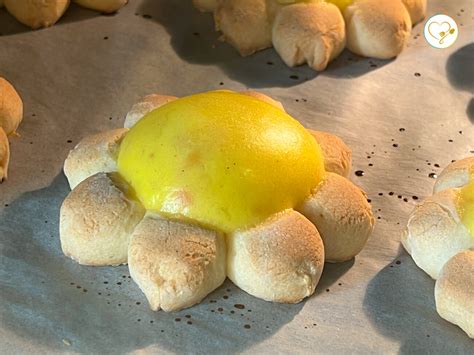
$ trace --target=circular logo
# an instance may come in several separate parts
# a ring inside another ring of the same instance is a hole
[[[424,35],[427,42],[432,46],[439,49],[449,48],[457,39],[458,35],[458,27],[454,19],[449,16],[443,14],[439,14],[431,17],[426,21],[424,29]]]

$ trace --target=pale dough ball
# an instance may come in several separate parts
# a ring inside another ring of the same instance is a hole
[[[219,2],[217,7],[214,12],[215,25],[217,30],[223,32],[223,39],[237,49],[242,56],[246,56],[254,53],[258,51],[272,46],[271,26],[272,20],[269,7],[266,0],[226,0]]]
[[[222,284],[226,277],[225,271],[226,249],[224,237],[218,232],[187,223],[160,217],[161,216],[149,212],[136,228],[131,239],[129,250],[129,263],[130,275],[147,297],[152,310],[177,311],[201,302],[203,298]]]
[[[1,126],[0,128],[0,183],[7,179],[8,177],[8,171],[10,156],[10,151],[8,138],[5,132]]]
[[[34,29],[45,27],[49,27],[55,24],[60,19],[67,9],[70,3],[70,0],[4,0],[4,4],[9,13],[15,17],[20,22]]]
[[[323,152],[325,170],[328,172],[332,172],[347,178],[351,170],[352,164],[352,150],[338,137],[326,132],[316,131],[308,129],[308,130],[317,141]]]
[[[23,103],[20,97],[14,87],[4,78],[0,77],[0,127],[4,130],[7,135],[15,134],[18,127],[22,120],[23,116]]]
[[[361,251],[373,230],[375,222],[370,205],[367,201],[365,194],[349,180],[339,175],[332,173],[327,173],[326,178],[321,182],[310,197],[300,206],[297,209],[315,225],[321,235],[324,244],[326,259],[327,262],[343,262],[351,259]]]
[[[127,4],[129,0],[74,0],[78,5],[97,11],[104,13],[113,13],[117,11]]]
[[[389,59],[397,56],[401,53],[409,39],[412,25],[409,13],[401,1],[397,0],[356,0],[344,10],[344,15],[346,23],[347,41],[347,48],[354,53],[362,56],[383,59]]]
[[[446,263],[441,271],[435,286],[435,296],[437,312],[443,318],[452,323],[457,325],[467,333],[470,338],[474,338],[474,250],[469,250],[458,253],[454,256]]]
[[[196,8],[203,12],[212,12],[216,9],[218,4],[218,0],[193,0],[193,3]]]
[[[467,249],[474,248],[474,238],[472,238],[469,231],[462,222],[457,212],[456,202],[458,197],[458,193],[456,189],[449,189],[440,192],[428,198],[416,206],[409,219],[406,230],[402,237],[402,244],[418,266],[434,279],[437,279],[440,271],[444,264],[453,256],[459,252]]]
[[[127,113],[124,124],[124,128],[130,128],[133,126],[142,118],[148,113],[178,98],[174,96],[169,96],[157,94],[151,94],[144,97],[138,102],[132,106],[131,110]]]
[[[248,90],[246,91],[241,91],[240,94],[250,96],[265,102],[283,111],[284,112],[286,112],[281,102],[277,101],[270,97],[262,93],[254,91]]]
[[[115,173],[110,174],[100,173],[88,178],[78,185],[65,199],[60,209],[60,237],[62,249],[65,255],[70,257],[81,264],[98,266],[105,265],[117,265],[127,263],[128,247],[133,230],[144,215],[145,211],[141,204],[131,198],[130,187]]]
[[[272,216],[265,221],[252,228],[237,231],[227,236],[227,275],[239,288],[256,297],[269,301],[287,303],[296,303],[313,294],[322,272],[324,264],[324,247],[318,232],[314,225],[299,213],[293,210],[287,210]]]
[[[446,189],[453,188],[459,188],[464,186],[468,184],[474,177],[474,156],[472,156],[452,163],[445,168],[439,175],[435,183],[434,188],[434,193],[436,193]]]
[[[420,22],[426,17],[427,5],[427,0],[401,0],[402,2],[405,6],[410,15],[411,21],[413,25],[414,25]]]
[[[70,151],[65,161],[63,170],[68,180],[71,189],[74,189],[80,182],[93,175],[100,172],[112,172],[117,171],[117,166],[116,159],[120,142],[129,129],[121,128],[96,134],[86,137],[80,141],[74,149]]]
[[[344,20],[338,8],[333,4],[322,2],[317,2],[313,3],[299,3],[286,6],[280,9],[273,24],[272,39],[274,48],[288,66],[295,66],[303,64],[307,62],[309,66],[318,71],[324,70],[330,62],[342,52],[345,46],[346,37]]]

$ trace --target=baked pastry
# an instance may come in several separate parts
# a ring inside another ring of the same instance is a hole
[[[4,5],[7,11],[20,22],[29,27],[36,29],[53,26],[64,14],[70,5],[70,0],[0,0],[0,8]],[[128,3],[128,0],[74,0],[77,4],[87,8],[105,13],[112,13],[117,11]]]
[[[83,7],[87,8],[104,13],[113,13],[117,11],[123,7],[128,3],[128,0],[74,0],[74,2]]]
[[[83,180],[67,197],[62,204],[60,212],[60,232],[61,244],[64,254],[83,265],[118,265],[127,263],[128,248],[131,235],[135,227],[142,219],[144,215],[144,208],[133,197],[133,193],[130,189],[129,185],[125,183],[117,173],[98,173]]]
[[[449,164],[440,175],[434,189],[434,195],[430,196],[415,208],[411,215],[405,232],[402,237],[402,244],[418,266],[436,280],[435,293],[437,312],[445,319],[459,326],[472,338],[474,337],[474,187],[473,161],[471,157]]]
[[[0,77],[0,183],[7,179],[10,159],[10,150],[8,136],[18,136],[17,129],[23,118],[23,102],[13,86],[4,78]]]
[[[402,238],[402,244],[418,266],[431,276],[433,279],[437,279],[440,271],[445,263],[453,256],[459,252],[470,248],[474,248],[474,238],[471,234],[468,228],[462,221],[458,204],[460,189],[447,189],[429,197],[416,207],[409,218],[406,230]]]
[[[286,114],[281,104],[265,95],[254,92],[237,93],[221,90],[172,100],[152,110],[133,108],[135,125],[130,128],[85,138],[70,154],[64,166],[73,190],[66,199],[61,210],[61,240],[65,253],[82,263],[101,265],[126,262],[123,252],[128,243],[128,262],[131,275],[145,294],[153,310],[174,311],[198,303],[228,277],[238,286],[249,293],[269,301],[295,303],[311,295],[315,289],[324,266],[326,242],[333,256],[331,261],[346,260],[359,252],[373,228],[374,220],[363,193],[348,180],[325,170],[324,152],[330,152],[334,156],[342,156],[348,152],[337,153],[338,149],[348,149],[342,142],[334,147],[321,148],[312,135],[295,120]],[[324,208],[327,221],[321,222],[322,240],[312,216]],[[115,251],[99,251],[108,244],[115,244]],[[99,164],[116,173],[97,172]],[[322,146],[338,140],[334,138],[322,140]],[[342,212],[348,216],[356,221],[343,220]],[[303,203],[302,214],[295,211]],[[341,202],[341,197],[356,200]],[[350,247],[344,245],[343,240],[349,240]]]
[[[167,103],[177,99],[178,98],[174,96],[160,95],[156,94],[152,94],[144,97],[138,102],[132,106],[131,110],[127,114],[125,118],[124,128],[130,128],[140,119],[148,113],[157,108]]]
[[[71,0],[51,0],[47,1],[41,0],[30,0],[26,1],[12,0],[5,0],[4,4],[8,12],[20,22],[27,26],[31,27],[32,29],[36,29],[44,27],[49,27],[55,24],[65,12],[69,6]]]
[[[356,0],[344,10],[344,15],[346,23],[347,41],[347,48],[352,52],[361,56],[388,59],[398,56],[404,48],[410,37],[412,25],[410,16],[402,2],[398,0]]]
[[[2,127],[0,127],[0,183],[7,179],[8,177],[8,171],[10,156],[9,142],[6,134]]]
[[[345,46],[346,37],[344,20],[340,11],[335,5],[324,2],[311,2],[307,3],[300,3],[283,7],[278,13],[274,21],[272,35],[273,45],[282,59],[287,65],[292,67],[306,63],[312,68],[319,71],[325,69],[329,63],[342,52]]]
[[[402,0],[402,1],[410,15],[411,21],[413,25],[414,25],[422,21],[426,16],[427,4],[427,0]]]
[[[324,70],[330,62],[340,54],[346,45],[348,49],[359,55],[384,59],[392,58],[400,54],[409,38],[412,25],[421,21],[426,15],[426,0],[314,0],[310,1],[292,0],[193,0],[195,6],[201,11],[213,12],[217,31],[222,31],[222,39],[227,41],[244,56],[269,47],[273,46],[288,66],[296,66],[306,63],[315,70]]]
[[[472,157],[468,157],[458,161],[454,162],[449,165],[441,172],[436,180],[433,191],[436,193],[446,189],[463,187],[469,183],[469,181],[474,180],[474,156]]]
[[[457,325],[467,333],[470,338],[474,338],[474,250],[468,250],[459,253],[452,257],[443,267],[435,286],[435,292],[436,308],[439,315],[443,318],[452,323]]]
[[[93,175],[100,172],[113,172],[117,171],[116,158],[118,152],[119,144],[121,140],[129,129],[121,128],[89,136],[81,140],[74,149],[69,152],[64,164],[64,172],[69,182],[71,189],[74,189],[80,182]]]
[[[17,129],[23,118],[23,103],[19,95],[13,86],[4,78],[0,77],[0,125],[3,129],[7,135],[15,135]]]

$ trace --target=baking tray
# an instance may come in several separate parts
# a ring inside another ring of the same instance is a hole
[[[433,292],[434,283],[401,248],[398,240],[415,202],[430,194],[434,180],[428,176],[455,159],[474,154],[474,81],[473,6],[471,1],[430,1],[429,14],[446,13],[459,23],[460,35],[453,47],[443,50],[432,49],[424,40],[420,24],[414,30],[408,47],[397,60],[383,61],[360,58],[345,52],[325,72],[317,73],[305,67],[287,68],[272,49],[242,59],[229,45],[217,41],[211,15],[196,12],[188,0],[133,0],[115,16],[104,16],[73,6],[54,28],[30,32],[0,9],[0,74],[15,84],[25,103],[25,117],[19,131],[22,137],[11,141],[12,157],[10,179],[0,186],[1,298],[0,353],[40,353],[73,352],[98,353],[239,353],[473,353],[473,343],[460,329],[440,318],[436,313]],[[69,189],[61,169],[67,153],[83,136],[121,126],[126,111],[143,95],[155,92],[179,96],[223,87],[235,90],[256,88],[282,101],[289,112],[307,127],[332,132],[342,137],[354,151],[354,170],[364,170],[364,176],[351,175],[354,182],[367,191],[377,218],[377,226],[364,251],[350,262],[327,265],[315,295],[298,305],[273,304],[254,298],[227,282],[197,306],[177,313],[152,312],[125,267],[82,267],[61,254],[58,233],[58,210]]]

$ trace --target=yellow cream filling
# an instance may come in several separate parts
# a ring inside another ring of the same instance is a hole
[[[128,132],[121,143],[118,155],[119,173],[132,187],[138,198],[147,209],[157,211],[174,218],[190,219],[206,226],[226,232],[257,224],[272,214],[288,208],[292,208],[303,201],[324,177],[324,163],[321,149],[305,128],[289,115],[269,104],[249,96],[226,91],[215,91],[182,98],[167,104],[149,113]]]
[[[471,236],[474,237],[474,177],[469,184],[460,189],[457,204],[457,210],[462,222],[470,232]],[[474,171],[474,169],[470,170]]]

